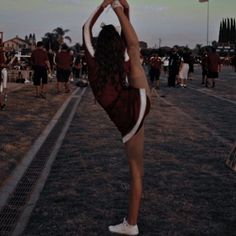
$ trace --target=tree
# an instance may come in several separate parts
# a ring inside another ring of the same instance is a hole
[[[236,40],[236,26],[235,19],[233,18],[227,18],[222,20],[220,24],[219,37],[219,43],[227,43],[234,44]]]
[[[61,45],[64,41],[65,39],[69,41],[71,43],[72,41],[70,37],[65,35],[67,34],[66,33],[70,32],[69,31],[68,29],[63,30],[61,27],[57,27],[57,28],[53,30],[53,32],[55,35],[59,44]]]
[[[201,55],[202,44],[196,44],[194,51],[197,53],[195,54]]]
[[[59,44],[57,41],[56,35],[53,33],[47,32],[49,33],[46,33],[44,37],[42,39],[44,46],[47,50],[51,50],[56,51],[58,50],[60,45]]]
[[[61,44],[63,44],[65,39],[69,41],[70,42],[72,41],[70,37],[65,35],[70,31],[68,29],[64,30],[60,27],[57,27],[51,32],[46,33],[42,39],[44,46],[47,50],[51,50],[50,49],[54,51],[58,51],[60,47]]]

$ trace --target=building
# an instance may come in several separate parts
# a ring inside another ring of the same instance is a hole
[[[21,51],[25,49],[30,49],[31,46],[30,43],[25,40],[20,38],[20,37],[17,36],[4,42],[2,43],[4,43],[4,47],[5,51]]]

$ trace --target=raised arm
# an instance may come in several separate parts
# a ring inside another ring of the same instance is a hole
[[[130,53],[133,53],[133,49],[138,50],[139,53],[139,43],[137,35],[134,29],[124,11],[124,9],[119,0],[114,0],[112,6],[118,18],[121,25],[122,31],[124,35],[127,45],[129,56],[131,56]]]
[[[98,18],[106,7],[110,4],[111,4],[113,0],[104,0],[102,4],[94,11],[85,23],[83,27],[83,40],[85,45],[89,52],[91,56],[94,56],[94,50],[92,44],[92,29],[94,25]]]
[[[127,1],[128,0],[119,0],[124,9],[124,13],[127,17],[129,20],[129,5]]]
[[[129,20],[130,20],[129,11],[129,5],[127,1],[125,0],[120,0],[120,2],[122,5],[124,9],[124,13]],[[126,46],[127,46],[127,45],[124,34],[122,28],[121,31],[121,36],[123,40],[124,41]],[[127,57],[126,59],[128,59]]]

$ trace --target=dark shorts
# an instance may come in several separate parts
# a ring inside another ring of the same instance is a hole
[[[150,74],[150,80],[153,84],[153,82],[160,79],[160,70],[150,69],[149,76]]]
[[[48,76],[46,67],[36,66],[34,66],[34,72],[33,79],[34,85],[38,86],[42,83],[43,84],[47,84],[48,82]]]
[[[218,72],[208,72],[207,77],[210,78],[218,78]]]
[[[67,70],[58,68],[57,71],[57,81],[60,82],[67,82],[69,81],[70,73],[71,75],[71,70]]]
[[[207,69],[206,68],[202,68],[202,76],[206,76],[208,73]]]
[[[127,88],[129,89],[121,91],[119,97],[113,107],[109,109],[105,109],[109,116],[120,132],[122,136],[123,144],[129,140],[139,131],[143,124],[145,118],[149,112],[150,108],[150,101],[146,94],[145,89],[131,88]]]

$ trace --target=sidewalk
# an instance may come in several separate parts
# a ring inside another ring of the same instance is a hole
[[[225,167],[224,160],[229,151],[229,144],[223,142],[221,138],[212,135],[212,127],[205,127],[200,120],[185,112],[182,108],[175,105],[164,97],[157,96],[152,94],[152,109],[146,121],[145,160],[144,194],[139,219],[140,235],[149,236],[186,236],[193,235],[200,236],[205,235],[234,236],[236,231],[236,174]],[[30,221],[23,235],[27,236],[40,235],[53,235],[104,236],[109,235],[107,225],[118,223],[126,216],[129,174],[127,164],[119,134],[98,104],[94,104],[92,92],[88,89],[78,109],[52,168],[44,189],[31,216]],[[189,90],[182,96],[176,89],[175,92],[180,100],[183,96],[183,103],[193,93]],[[199,109],[197,102],[191,109]],[[205,96],[200,97],[206,102],[209,98]],[[166,93],[173,99],[168,91],[166,87]],[[223,130],[219,135],[224,135]],[[226,126],[221,129],[228,129]]]

